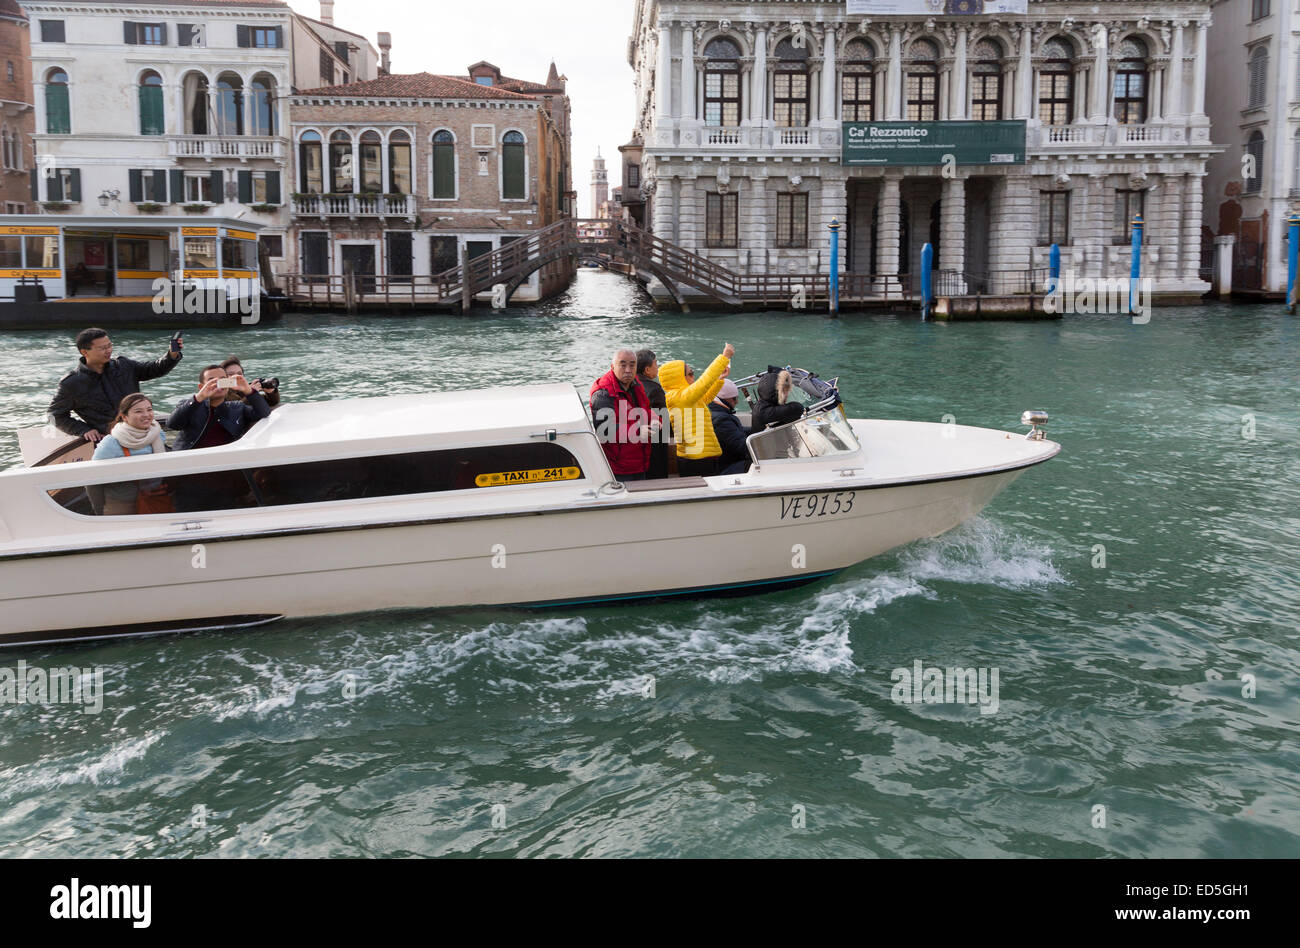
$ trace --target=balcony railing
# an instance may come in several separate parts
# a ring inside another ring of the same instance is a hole
[[[1179,144],[1188,141],[1188,130],[1185,125],[1169,123],[1153,123],[1120,125],[1080,124],[1042,126],[1037,140],[1039,147],[1054,149],[1064,146],[1081,145],[1115,145],[1157,143]]]
[[[186,135],[169,137],[169,155],[178,158],[190,157],[211,159],[216,158],[283,158],[285,154],[285,139],[280,137]]]
[[[799,145],[807,145],[813,140],[810,129],[803,127],[778,127],[773,129],[773,143],[782,146]]]
[[[738,145],[742,143],[742,130],[738,128],[705,127],[704,142],[710,145]]]
[[[393,216],[413,218],[415,214],[415,197],[410,195],[356,194],[302,194],[292,198],[293,215],[331,217]]]

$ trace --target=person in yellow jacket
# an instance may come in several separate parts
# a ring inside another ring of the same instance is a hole
[[[735,349],[728,342],[723,351],[697,379],[690,371],[686,363],[680,360],[665,363],[660,367],[658,379],[665,392],[666,402],[677,439],[677,469],[680,476],[706,476],[718,473],[722,452],[713,429],[709,405],[721,389]]]

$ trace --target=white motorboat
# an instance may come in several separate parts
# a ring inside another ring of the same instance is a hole
[[[160,455],[14,469],[0,473],[0,644],[12,645],[255,625],[276,619],[383,610],[492,605],[570,605],[676,595],[759,592],[818,580],[907,542],[940,534],[974,516],[1026,469],[1054,457],[1060,446],[1043,436],[1044,413],[1025,412],[1029,434],[953,425],[847,418],[833,385],[805,375],[813,400],[803,419],[749,436],[752,467],[746,474],[620,483],[614,479],[585,406],[572,385],[562,384],[283,405],[232,445]],[[97,496],[161,482],[169,489],[175,512],[96,516]]]

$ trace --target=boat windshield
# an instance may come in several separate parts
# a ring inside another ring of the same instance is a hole
[[[799,458],[817,458],[860,451],[860,445],[841,405],[828,412],[818,412],[782,426],[763,431],[750,437],[749,443],[756,461]]]

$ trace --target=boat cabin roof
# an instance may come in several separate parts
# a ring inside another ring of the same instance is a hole
[[[267,419],[254,426],[242,439],[226,447],[229,451],[378,440],[433,441],[461,443],[527,441],[531,435],[552,428],[561,434],[591,428],[585,407],[571,384],[556,383],[540,385],[503,387],[466,391],[339,399],[308,403],[285,402]]]
[[[18,215],[0,214],[0,226],[55,228],[62,231],[143,232],[165,231],[170,229],[225,228],[256,233],[266,226],[256,221],[235,218],[200,215],[150,215],[146,214],[115,216],[101,215],[71,215],[60,213],[43,215],[22,214]]]

